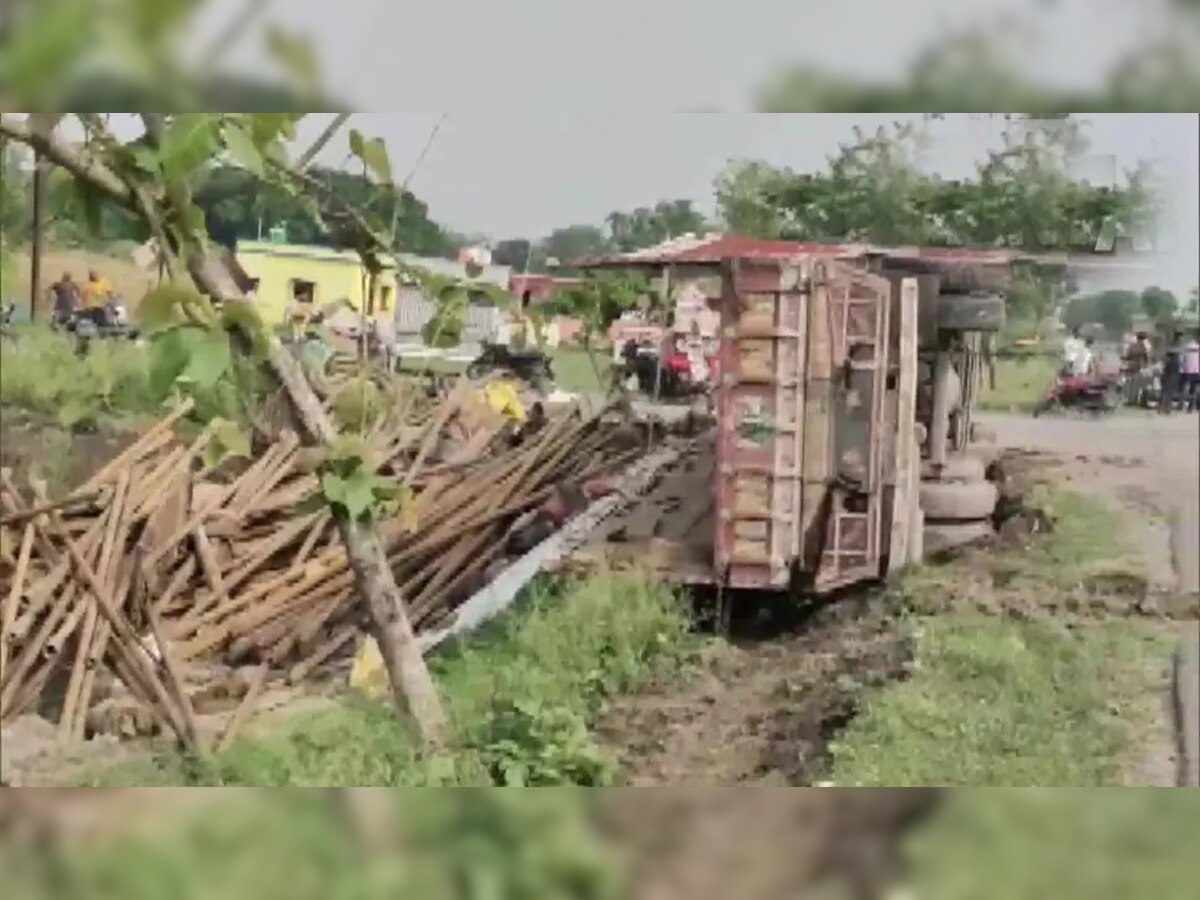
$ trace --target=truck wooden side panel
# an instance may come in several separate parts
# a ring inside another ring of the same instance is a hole
[[[721,309],[721,382],[717,390],[715,575],[730,587],[782,589],[803,582],[821,591],[879,575],[882,484],[885,469],[879,445],[886,387],[890,286],[886,279],[830,260],[806,257],[788,261],[736,259],[724,264]]]

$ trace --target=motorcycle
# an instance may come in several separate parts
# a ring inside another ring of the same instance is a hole
[[[659,352],[651,345],[630,342],[622,350],[623,365],[618,376],[624,381],[636,380],[638,392],[653,397],[657,383],[659,397],[665,399],[687,398],[704,392],[707,386],[693,377],[691,361],[686,353],[678,352],[670,353],[663,362],[659,373]]]
[[[469,378],[479,379],[496,370],[509,372],[539,390],[544,390],[555,381],[551,363],[546,354],[536,350],[512,350],[507,345],[485,342],[479,356],[468,365],[466,373]]]
[[[1076,375],[1063,371],[1058,373],[1043,397],[1035,407],[1032,414],[1035,418],[1052,409],[1076,409],[1100,415],[1113,412],[1121,405],[1124,389],[1124,375]]]

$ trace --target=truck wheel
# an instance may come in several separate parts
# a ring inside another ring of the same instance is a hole
[[[937,311],[937,324],[939,329],[957,331],[997,332],[1003,329],[1006,319],[1006,312],[1004,298],[996,296],[979,296],[943,295],[939,300]]]
[[[964,522],[990,518],[994,512],[998,497],[998,490],[994,484],[985,481],[969,483],[950,483],[923,481],[919,487],[920,504],[927,522]]]
[[[971,522],[939,523],[926,523],[923,532],[924,551],[927,556],[935,555],[988,538],[995,533],[990,522],[985,521]]]
[[[935,482],[948,483],[977,483],[986,481],[986,464],[981,456],[957,454],[947,457],[946,462],[939,471],[927,460],[922,461],[922,477]]]

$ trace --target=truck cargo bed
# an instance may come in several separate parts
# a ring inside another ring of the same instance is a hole
[[[710,432],[688,442],[679,460],[652,489],[623,513],[608,520],[594,533],[592,539],[572,555],[570,562],[578,567],[606,563],[614,566],[641,565],[670,581],[687,584],[709,584],[714,582],[713,567],[714,505],[713,482],[715,435]]]

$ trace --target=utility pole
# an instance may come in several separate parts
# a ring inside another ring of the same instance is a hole
[[[40,154],[35,154],[35,159],[32,188],[33,198],[31,241],[31,273],[30,322],[38,321],[38,310],[42,293],[42,263],[43,245],[46,166]]]

